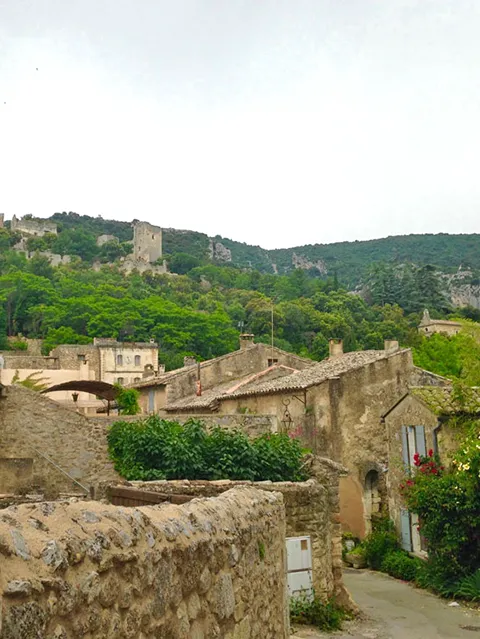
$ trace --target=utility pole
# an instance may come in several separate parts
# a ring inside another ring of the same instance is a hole
[[[274,306],[272,302],[271,315],[271,356],[272,362],[273,364],[274,354]]]

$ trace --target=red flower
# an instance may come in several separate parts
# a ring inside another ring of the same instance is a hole
[[[428,452],[428,456],[431,457],[435,456],[434,455],[433,449],[430,449]]]

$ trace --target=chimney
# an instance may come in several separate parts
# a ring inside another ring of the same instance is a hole
[[[142,374],[142,378],[145,379],[149,378],[154,376],[155,374],[154,368],[152,364],[147,364],[144,366],[144,370]]]
[[[390,354],[398,351],[399,349],[399,342],[396,340],[385,340],[384,343],[384,349],[387,354]]]
[[[184,359],[184,367],[188,367],[195,366],[197,363],[196,357],[194,356],[185,356]]]
[[[329,342],[329,357],[331,358],[335,358],[340,356],[343,355],[343,340],[339,339],[330,339]]]
[[[243,350],[248,348],[254,345],[254,335],[252,334],[246,334],[246,333],[240,335],[240,350]]]

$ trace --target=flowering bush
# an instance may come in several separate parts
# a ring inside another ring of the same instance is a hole
[[[427,573],[434,576],[439,584],[452,584],[467,575],[473,574],[480,566],[480,485],[478,469],[480,465],[480,455],[478,423],[475,423],[469,436],[456,455],[451,469],[446,471],[432,450],[424,457],[416,455],[414,459],[415,472],[407,477],[401,488],[407,507],[410,511],[418,514],[422,533],[426,541],[429,555]]]

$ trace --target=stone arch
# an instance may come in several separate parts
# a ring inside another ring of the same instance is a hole
[[[385,501],[385,485],[384,470],[377,462],[363,465],[361,477],[363,488],[364,516],[365,524],[365,533],[368,534],[372,531],[372,520],[381,515],[384,509]]]

